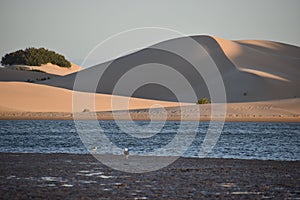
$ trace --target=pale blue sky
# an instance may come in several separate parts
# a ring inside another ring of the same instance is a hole
[[[92,48],[100,42],[112,35],[125,30],[141,27],[160,27],[173,29],[186,34],[208,34],[227,39],[257,39],[278,41],[300,46],[300,0],[225,0],[210,0],[204,1],[200,0],[190,1],[186,0],[178,1],[172,0],[168,1],[156,0],[122,0],[118,1],[112,0],[105,1],[101,0],[91,0],[87,1],[79,0],[53,0],[49,1],[37,0],[0,0],[0,25],[1,29],[0,40],[0,57],[7,53],[22,48],[31,47],[45,47],[63,54],[70,60],[79,64]]]

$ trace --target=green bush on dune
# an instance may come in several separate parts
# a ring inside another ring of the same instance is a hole
[[[39,66],[43,64],[51,63],[57,65],[61,67],[67,67],[67,68],[71,67],[71,64],[64,56],[57,53],[44,48],[36,48],[30,47],[32,48],[27,48],[24,50],[18,50],[14,52],[7,54],[3,57],[2,56],[1,64],[5,66],[12,65],[24,65],[35,66]]]
[[[209,99],[207,98],[202,98],[198,100],[197,103],[198,104],[207,104],[211,103]]]

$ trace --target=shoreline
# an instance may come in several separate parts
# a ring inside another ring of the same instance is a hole
[[[212,121],[223,121],[224,117],[214,117],[212,120],[212,117],[208,115],[200,115],[200,118],[193,116],[181,118],[179,114],[170,115],[164,118],[155,114],[151,119],[146,111],[139,113],[139,111],[130,111],[130,117],[127,116],[125,112],[121,112],[114,117],[111,112],[96,112],[97,120],[119,120],[150,121],[186,121],[205,121],[203,122]],[[95,113],[90,112],[80,113],[58,112],[0,112],[0,120],[95,120]],[[230,114],[225,116],[225,122],[293,122],[300,123],[300,115],[292,115],[286,116],[282,115],[266,116],[260,116],[246,115],[242,116]]]
[[[236,158],[230,158],[204,157],[195,157],[175,156],[171,156],[151,155],[130,155],[130,158],[136,158],[134,159],[143,158],[154,158],[165,159],[170,158],[176,162],[176,160],[180,159],[184,159],[201,160],[201,159],[206,160],[206,159],[211,160],[218,160],[239,161],[251,161],[255,162],[256,161],[261,162],[259,161],[266,162],[295,162],[293,163],[299,162],[300,165],[300,160],[285,160],[265,159],[260,159],[254,158],[256,159]],[[109,154],[105,154],[85,153],[71,153],[53,152],[49,153],[29,152],[0,152],[0,158],[2,156],[1,155],[24,156],[41,156],[45,155],[52,156],[91,156],[101,158],[101,157],[106,158],[111,158],[115,159],[118,158],[123,159],[125,155]]]
[[[214,158],[180,158],[173,163],[159,170],[145,173],[128,173],[115,170],[104,165],[97,160],[90,154],[81,155],[75,154],[40,154],[32,153],[28,154],[14,153],[0,153],[0,195],[5,199],[31,199],[35,198],[42,199],[46,198],[51,199],[159,199],[257,199],[265,198],[282,199],[295,199],[300,197],[300,186],[299,181],[300,175],[300,161],[272,161]]]

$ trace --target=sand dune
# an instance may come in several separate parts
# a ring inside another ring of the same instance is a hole
[[[298,47],[292,45],[276,42],[271,41],[255,40],[239,40],[234,42],[254,49],[255,49],[259,51],[266,52],[277,55],[281,56],[299,58],[300,56],[299,47]]]
[[[0,81],[12,81],[33,82],[39,82],[45,80],[52,79],[56,77],[65,76],[65,75],[80,71],[81,67],[77,65],[72,63],[72,66],[69,68],[63,68],[49,63],[44,65],[38,66],[15,65],[14,66],[2,67],[0,69]],[[43,72],[34,71],[30,71],[33,70],[40,70]]]
[[[77,76],[83,77],[83,87],[78,89],[80,94],[92,97],[93,86],[92,81],[98,78],[100,84],[96,85],[95,107],[97,111],[123,110],[127,108],[123,103],[129,101],[127,95],[140,98],[130,98],[130,109],[145,109],[144,114],[147,114],[149,108],[156,104],[166,107],[175,107],[179,105],[175,95],[168,88],[153,84],[148,84],[139,88],[132,94],[130,88],[118,91],[115,97],[111,95],[120,78],[135,67],[147,63],[150,69],[159,69],[158,65],[152,63],[158,63],[169,66],[177,71],[187,79],[198,96],[195,98],[185,93],[186,89],[179,81],[167,72],[145,73],[136,74],[137,76],[131,77],[130,81],[151,78],[161,78],[168,81],[172,86],[180,88],[179,92],[184,97],[180,102],[189,102],[194,105],[198,98],[209,97],[209,92],[203,78],[194,68],[191,64],[181,57],[160,48],[170,46],[179,48],[185,44],[187,38],[178,38],[154,45],[145,49],[117,59],[104,71],[105,63],[80,71],[80,67],[73,65],[72,69],[59,68],[50,64],[39,67],[32,67],[48,72],[46,73],[22,71],[0,68],[0,89],[1,93],[0,106],[0,112],[72,112],[72,99],[74,82]],[[192,36],[194,40],[203,46],[218,68],[224,82],[228,105],[227,118],[276,117],[285,116],[294,117],[298,120],[299,111],[300,83],[300,48],[285,44],[267,41],[251,41],[247,40],[237,41],[232,41],[210,36]],[[207,70],[204,62],[206,53],[195,54],[194,50],[190,49],[185,52],[193,62],[198,63],[203,70]],[[202,105],[201,109],[202,117],[210,117],[210,105]],[[83,103],[74,111],[79,112],[93,110],[91,105],[87,106]],[[185,110],[186,116],[193,117],[194,108]],[[174,108],[174,119],[178,119],[178,108]],[[111,101],[114,97],[117,106],[112,108]],[[29,80],[36,80],[35,84],[31,83],[23,83]],[[210,81],[215,82],[215,76],[211,76]],[[50,80],[39,81],[47,76]],[[217,100],[213,103],[224,103]],[[138,114],[137,119],[142,117]],[[110,116],[105,114],[104,118]],[[139,110],[139,114],[144,112]],[[137,114],[132,111],[132,115]]]
[[[0,81],[15,81],[28,82],[32,81],[37,82],[38,80],[50,78],[50,79],[53,78],[57,77],[57,75],[42,73],[41,72],[29,71],[16,70],[8,68],[0,68]]]
[[[69,68],[60,67],[56,65],[49,63],[44,65],[38,66],[29,66],[30,69],[38,69],[44,71],[49,74],[53,74],[63,76],[76,72],[80,71],[82,68],[79,66],[73,63],[71,63],[71,67]]]
[[[268,101],[276,99],[282,99],[300,97],[300,92],[299,88],[300,82],[300,48],[293,46],[279,43],[264,41],[232,41],[210,36],[193,36],[192,38],[204,47],[217,66],[224,82],[228,102],[237,102]],[[117,59],[111,63],[102,75],[97,90],[98,93],[112,94],[113,89],[120,78],[135,67],[147,63],[160,63],[171,67],[176,70],[188,80],[198,97],[196,98],[209,97],[209,92],[203,79],[194,68],[185,60],[171,53],[156,48],[162,46],[171,46],[180,48],[188,38],[180,38],[167,41]],[[153,84],[149,84],[140,88],[133,95],[134,97],[172,101],[177,101],[176,97],[166,88]],[[44,82],[44,84],[65,88],[72,89],[77,73],[53,79]],[[79,75],[89,80],[90,77],[96,77],[100,75],[108,63],[103,63],[79,72]],[[196,55],[192,49],[186,52],[193,60],[193,62],[199,63],[205,71],[207,66],[203,63],[202,54]],[[156,73],[154,77],[158,76],[165,77],[177,88],[183,87],[170,77],[168,73]],[[193,98],[190,95],[186,95],[182,101],[195,103],[197,99]],[[124,96],[130,96],[131,92],[125,89],[116,94]],[[140,74],[139,79],[146,79],[147,75]],[[92,91],[92,88],[84,87],[82,91]],[[209,77],[213,82],[215,77]],[[185,91],[184,87],[181,91]]]
[[[5,67],[6,69],[10,69],[12,70],[20,68],[23,68],[29,70],[40,70],[48,74],[50,74],[62,76],[70,74],[76,72],[80,71],[82,68],[79,66],[73,63],[71,63],[71,67],[70,68],[62,67],[59,66],[51,63],[47,63],[40,66],[36,66],[18,65],[14,65]]]
[[[73,91],[65,89],[57,88],[49,86],[35,84],[31,83],[13,82],[0,82],[1,99],[0,100],[0,112],[72,112],[72,99]],[[128,108],[127,106],[124,106],[124,102],[128,102],[128,97],[123,97],[101,94],[97,94],[95,97],[95,107],[96,111],[108,111],[113,109],[116,110],[124,110]],[[174,106],[178,106],[180,103],[173,102],[153,101],[144,99],[130,98],[129,105],[129,109],[136,109],[149,108],[158,104],[165,107]],[[90,110],[91,112],[93,108],[87,107],[82,103],[82,107],[78,106],[74,112],[81,112],[85,110]],[[93,94],[83,93],[78,93],[81,95],[93,96]],[[112,98],[114,98],[115,105],[113,108],[111,104]]]
[[[300,69],[300,48],[293,46],[285,44],[267,41],[231,41],[218,38],[214,37],[221,47],[226,55],[235,66],[239,69],[249,69],[259,71],[283,78],[292,81],[299,81]]]

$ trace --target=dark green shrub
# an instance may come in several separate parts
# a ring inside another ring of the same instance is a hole
[[[14,52],[7,54],[3,57],[2,56],[1,64],[5,66],[6,65],[24,65],[35,66],[39,66],[43,64],[51,63],[57,65],[61,67],[71,67],[71,63],[67,60],[66,60],[64,56],[57,53],[53,51],[48,50],[44,48],[36,48],[30,47],[32,48],[27,48],[24,50],[18,50]]]

